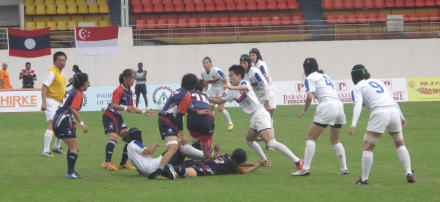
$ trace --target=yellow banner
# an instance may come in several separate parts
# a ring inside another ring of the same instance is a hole
[[[440,101],[440,77],[426,77],[424,78],[407,78],[408,91],[409,95],[409,101]]]

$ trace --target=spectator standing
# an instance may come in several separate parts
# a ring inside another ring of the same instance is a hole
[[[30,62],[26,62],[25,67],[25,69],[21,70],[20,74],[19,75],[19,79],[22,80],[23,85],[22,88],[34,88],[34,81],[38,80],[37,79],[36,75],[34,70],[31,70],[31,64]]]
[[[8,71],[7,73],[8,64],[4,63],[2,65],[2,69],[0,71],[0,89],[12,89],[11,85],[10,84],[10,79]]]

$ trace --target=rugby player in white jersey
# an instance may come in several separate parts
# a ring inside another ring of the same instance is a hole
[[[227,91],[228,90],[223,87],[223,85],[227,85],[227,80],[225,74],[217,67],[212,67],[212,62],[210,57],[205,57],[202,62],[204,69],[201,73],[202,80],[203,79],[208,80],[208,84],[212,85],[211,86],[209,93],[209,98],[218,98],[226,95]],[[229,114],[227,110],[225,109],[224,108],[224,104],[219,104],[218,107],[219,112],[224,116],[228,123],[228,131],[229,131],[233,130],[234,126],[232,122]],[[215,105],[216,104],[210,103],[210,107],[213,114],[214,113]],[[204,89],[205,94],[208,94],[207,92],[208,88]]]
[[[370,79],[370,74],[364,66],[360,64],[354,66],[351,72],[352,79],[355,86],[352,92],[352,96],[354,107],[353,118],[349,133],[353,135],[358,120],[362,110],[362,104],[370,110],[370,117],[364,138],[362,162],[362,177],[354,184],[368,184],[368,178],[373,162],[373,149],[377,144],[382,134],[387,130],[390,136],[393,141],[400,160],[405,170],[407,181],[411,183],[415,182],[413,171],[411,169],[411,165],[410,156],[408,151],[404,144],[402,132],[402,127],[405,127],[407,123],[401,111],[399,106],[395,101],[385,85],[380,80]]]
[[[243,111],[251,116],[251,124],[249,128],[245,139],[245,143],[254,150],[255,153],[263,160],[267,159],[262,149],[254,140],[260,135],[269,147],[274,148],[290,158],[295,164],[298,170],[302,169],[303,164],[301,159],[297,157],[284,145],[275,140],[271,128],[271,123],[270,114],[266,111],[261,103],[259,103],[250,83],[244,79],[245,71],[243,67],[239,65],[234,65],[229,68],[229,80],[232,86],[225,85],[224,87],[230,89],[229,93],[225,96],[221,98],[211,98],[211,102],[218,104],[235,101],[239,104]],[[265,166],[271,166],[269,162]]]
[[[346,120],[342,103],[339,99],[338,95],[330,78],[324,74],[323,70],[319,69],[316,59],[312,58],[306,58],[303,64],[304,72],[307,77],[304,82],[307,94],[304,109],[299,114],[300,118],[306,113],[310,106],[314,96],[318,101],[319,103],[317,107],[313,122],[310,127],[307,137],[305,152],[303,169],[292,174],[292,176],[309,176],[311,163],[315,152],[315,143],[317,139],[327,127],[330,124],[330,141],[335,151],[340,163],[341,170],[339,174],[345,175],[349,173],[346,164],[346,158],[344,146],[339,141],[342,124],[346,124]]]

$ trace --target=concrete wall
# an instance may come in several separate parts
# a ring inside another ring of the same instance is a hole
[[[110,86],[118,84],[118,75],[126,68],[137,68],[137,62],[144,62],[144,67],[148,72],[148,84],[179,83],[183,74],[190,72],[199,76],[202,69],[202,58],[209,55],[213,61],[213,65],[217,66],[226,71],[230,65],[239,63],[238,59],[241,54],[246,53],[253,47],[259,48],[270,69],[273,79],[277,81],[296,80],[301,80],[302,74],[302,63],[306,57],[315,57],[322,68],[333,79],[350,79],[350,70],[354,64],[364,64],[373,76],[377,78],[422,77],[429,77],[440,76],[440,39],[373,40],[363,41],[330,41],[308,42],[260,43],[196,45],[151,46],[133,47],[131,28],[119,28],[119,42],[120,50],[118,54],[99,56],[78,56],[74,48],[66,49],[52,49],[52,53],[61,50],[65,52],[68,56],[65,74],[70,78],[73,74],[71,68],[73,64],[78,64],[82,70],[88,73],[93,86]],[[0,55],[0,61],[9,63],[8,71],[12,78],[12,87],[21,87],[21,83],[18,79],[19,71],[24,68],[24,64],[28,61],[32,63],[32,68],[36,70],[38,78],[35,86],[40,86],[45,72],[52,64],[52,55],[38,58],[26,58],[8,57],[8,50],[1,50]]]

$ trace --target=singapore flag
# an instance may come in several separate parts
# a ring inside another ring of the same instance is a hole
[[[104,27],[75,27],[75,38],[77,54],[82,55],[103,55],[117,53],[119,49],[118,46],[118,26],[106,26]]]

